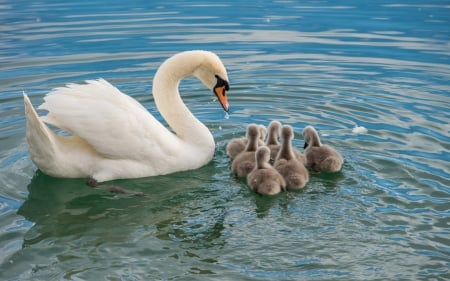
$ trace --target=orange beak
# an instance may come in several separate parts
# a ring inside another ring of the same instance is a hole
[[[216,86],[213,90],[220,103],[225,111],[228,112],[229,110],[229,105],[227,99],[226,87],[225,85],[223,86]]]

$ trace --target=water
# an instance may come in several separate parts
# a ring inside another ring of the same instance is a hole
[[[117,1],[82,1],[72,2],[19,0],[0,2],[0,280],[410,280],[444,280],[450,278],[450,70],[449,25],[450,7],[446,1],[272,1],[243,2]],[[55,179],[39,173],[30,160],[26,146],[22,91],[26,91],[36,106],[50,89],[67,83],[102,77],[141,102],[160,119],[150,94],[152,78],[159,64],[170,55],[187,49],[208,49],[220,55],[228,69],[231,84],[229,116],[225,115],[211,94],[193,78],[181,83],[184,99],[195,115],[209,127],[216,139],[217,149],[213,161],[199,170],[151,178],[115,181],[125,188],[144,191],[146,197],[119,196],[86,187],[83,179]],[[331,175],[314,175],[304,191],[294,193],[294,198],[257,196],[231,177],[225,147],[228,140],[243,134],[247,123],[267,124],[274,119],[292,125],[296,132],[294,143],[298,148],[303,145],[300,132],[307,125],[315,125],[324,142],[337,148],[346,159],[343,172]],[[363,126],[369,130],[364,134],[352,133],[354,126]]]

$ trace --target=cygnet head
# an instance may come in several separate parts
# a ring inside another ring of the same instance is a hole
[[[270,158],[270,150],[268,147],[262,146],[258,148],[256,152],[256,157],[257,167],[259,168],[263,168],[268,165],[270,166],[269,162]]]
[[[279,144],[278,139],[280,135],[281,128],[282,126],[280,122],[276,120],[269,122],[267,145],[277,145]]]
[[[251,124],[247,126],[246,136],[250,139],[251,138],[258,138],[259,136],[259,130],[258,126],[254,124]]]
[[[309,125],[310,126],[305,127],[302,133],[305,142],[304,147],[305,150],[308,146],[321,146],[321,144],[319,136],[317,132],[314,127]]]

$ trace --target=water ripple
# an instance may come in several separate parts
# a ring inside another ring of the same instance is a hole
[[[450,64],[448,24],[449,6],[436,1],[404,3],[347,1],[343,3],[281,1],[248,3],[235,1],[221,1],[212,3],[132,2],[91,3],[43,1],[39,2],[19,1],[0,3],[0,218],[0,250],[3,254],[0,263],[0,279],[57,279],[192,279],[221,277],[236,280],[330,280],[447,279],[449,272],[450,127]],[[85,186],[84,181],[55,179],[36,172],[26,149],[22,94],[25,90],[36,106],[51,88],[102,76],[141,102],[161,121],[151,96],[151,79],[162,60],[174,53],[188,49],[208,49],[218,52],[227,67],[231,84],[229,117],[224,114],[212,95],[193,78],[180,83],[184,99],[195,115],[211,129],[218,145],[212,162],[199,170],[167,176],[118,182],[131,189],[142,190],[150,196],[143,198],[125,198],[103,193]],[[294,194],[294,199],[259,197],[249,191],[245,183],[231,177],[225,147],[228,140],[244,134],[248,123],[268,124],[273,119],[292,125],[295,131],[294,146],[303,147],[301,131],[306,125],[315,125],[324,143],[335,146],[345,157],[344,170],[336,175],[313,175],[306,190]],[[351,132],[355,126],[363,126],[369,130],[362,135]]]

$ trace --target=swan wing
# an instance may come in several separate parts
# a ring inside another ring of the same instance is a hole
[[[131,97],[123,93],[104,79],[86,81],[86,84],[69,84],[64,87],[56,88],[44,97],[45,102],[38,108],[48,111],[47,115],[42,118],[45,122],[65,130],[85,140],[99,153],[105,157],[116,159],[122,158],[126,159],[159,158],[170,153],[170,147],[177,138],[168,130],[137,101]]]

